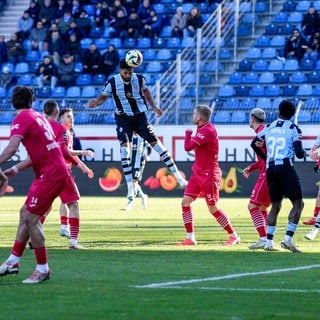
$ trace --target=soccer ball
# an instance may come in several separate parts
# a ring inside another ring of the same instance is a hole
[[[131,67],[138,67],[142,64],[143,60],[143,56],[141,52],[138,50],[131,50],[126,53],[125,60],[128,66]]]

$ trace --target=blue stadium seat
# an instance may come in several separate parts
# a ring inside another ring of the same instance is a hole
[[[286,36],[291,35],[293,30],[295,26],[289,23],[286,23],[286,24],[279,26],[279,27],[278,31],[279,35],[283,35]]]
[[[309,123],[311,119],[311,115],[310,111],[306,110],[301,110],[298,115],[298,122],[301,123]]]
[[[171,51],[170,49],[162,48],[161,50],[160,48],[156,54],[156,59],[159,60],[170,60],[171,58]]]
[[[7,97],[7,91],[5,87],[1,86],[0,87],[0,98],[2,99]]]
[[[93,42],[94,41],[90,38],[82,38],[80,41],[81,50],[82,49],[89,49],[90,46]]]
[[[303,83],[306,82],[306,76],[304,72],[298,71],[294,71],[296,72],[293,72],[290,78],[290,83],[295,84],[299,83]]]
[[[234,72],[229,75],[229,79],[228,84],[241,84],[243,80],[243,77],[241,73],[236,71],[237,72]]]
[[[114,117],[114,113],[112,112],[113,113],[109,113],[105,118],[105,123],[108,124],[115,124],[116,122]]]
[[[317,1],[313,1],[313,5],[315,9],[319,12],[320,10],[320,1],[318,0]]]
[[[156,50],[152,49],[147,49],[143,51],[143,57],[144,61],[154,60],[156,57]]]
[[[290,84],[286,85],[282,88],[282,95],[288,97],[295,96],[297,91],[297,89],[294,85]]]
[[[221,48],[220,52],[219,53],[219,57],[221,61],[221,59],[224,60],[230,60],[232,58],[232,54],[230,49],[225,48]]]
[[[252,87],[249,93],[249,96],[254,97],[261,97],[265,96],[265,89],[263,85],[257,84],[253,86]]]
[[[268,66],[268,70],[271,71],[282,71],[283,69],[283,65],[282,61],[281,61],[277,59],[274,59],[270,61]]]
[[[319,109],[320,106],[320,102],[319,98],[313,97],[308,97],[306,100],[304,105],[303,108],[306,109],[312,110],[313,109]]]
[[[35,74],[38,69],[41,63],[40,61],[36,61],[28,63],[29,67],[29,72]]]
[[[247,12],[249,13],[245,13],[243,18],[242,22],[246,24],[256,24],[256,25],[260,23],[260,21],[259,16],[255,13],[256,14],[251,13]]]
[[[256,3],[255,8],[255,12],[260,13],[264,13],[268,11],[269,9],[267,3],[264,1],[258,0]]]
[[[12,111],[7,111],[3,112],[0,112],[0,124],[10,124],[13,120],[15,116],[15,113]]]
[[[256,47],[269,47],[270,45],[270,40],[269,36],[265,35],[262,35],[258,37],[255,44]]]
[[[123,42],[123,47],[127,49],[132,49],[136,48],[137,45],[136,40],[135,38],[125,38]]]
[[[51,88],[47,86],[45,86],[43,87],[38,89],[36,93],[37,98],[47,98],[51,97]]]
[[[274,83],[283,84],[285,84],[289,82],[289,74],[286,72],[280,72],[275,75],[275,78]]]
[[[31,51],[27,51],[26,55],[25,56],[25,61],[28,62],[32,62],[40,60],[40,55],[39,51],[33,50]]]
[[[318,112],[314,112],[311,117],[311,121],[312,123],[316,123],[320,122],[320,113]]]
[[[66,97],[66,90],[64,86],[56,86],[52,91],[51,93],[51,97],[54,98],[62,98]]]
[[[181,83],[184,85],[189,84],[195,84],[196,82],[196,78],[194,73],[188,72],[190,73],[185,73],[182,77]]]
[[[268,35],[273,36],[278,34],[278,26],[276,24],[272,23],[268,25],[267,25],[265,30],[265,34]]]
[[[206,64],[206,71],[210,72],[223,71],[223,66],[221,62],[218,62],[218,63],[215,61],[211,61]]]
[[[193,3],[183,3],[182,6],[183,11],[185,14],[189,14],[194,5]]]
[[[99,38],[103,36],[104,30],[102,27],[93,26],[90,31],[89,33],[89,37],[95,39],[95,38]]]
[[[107,25],[104,29],[103,33],[103,37],[110,38],[111,31],[112,33],[114,30],[112,27],[108,26]]]
[[[320,72],[318,71],[314,71],[312,72],[307,75],[308,81],[310,83],[320,83]]]
[[[181,70],[184,72],[190,71],[192,69],[192,65],[190,61],[188,60],[182,60],[181,63]]]
[[[81,97],[81,91],[80,87],[76,86],[72,86],[68,88],[66,92],[66,98],[77,98]]]
[[[313,91],[313,95],[320,96],[320,84],[318,84],[314,86]]]
[[[264,59],[260,59],[255,61],[252,67],[252,70],[258,72],[256,71],[264,72],[262,71],[267,71],[268,69],[268,61]]]
[[[230,121],[230,112],[226,111],[217,111],[214,116],[213,119],[214,117],[214,123],[229,123]]]
[[[261,84],[270,84],[274,82],[274,74],[272,72],[266,71],[264,72],[262,72],[259,78],[259,81],[257,81]]]
[[[77,73],[82,73],[83,71],[83,66],[82,62],[76,62],[74,66],[74,71]]]
[[[29,71],[29,67],[28,63],[24,62],[18,62],[15,66],[15,70],[14,72],[19,74],[28,73]]]
[[[76,113],[74,119],[75,117],[75,123],[78,125],[86,124],[90,123],[90,116],[88,112],[86,111],[82,111],[84,112],[78,112]]]
[[[207,85],[212,83],[212,77],[211,75],[207,73],[203,73],[202,75],[201,73],[200,80],[200,84],[202,85],[204,85],[208,84]]]
[[[180,38],[176,37],[172,37],[167,40],[167,44],[166,47],[169,48],[177,48],[175,49],[181,48],[181,42]]]
[[[192,37],[184,37],[181,42],[180,46],[182,47],[180,48],[194,48],[196,44],[195,41],[196,40]],[[170,45],[170,41],[168,40],[167,44],[169,43]]]
[[[255,98],[249,97],[245,97],[247,98],[244,98],[241,102],[240,108],[244,110],[251,110],[256,107],[256,103]]]
[[[3,69],[4,67],[8,67],[10,72],[10,73],[14,73],[15,65],[13,63],[9,62],[4,62],[6,63],[2,63],[1,67],[1,71],[3,74]]]
[[[231,120],[230,118],[231,123],[248,123],[248,120],[247,113],[243,111],[233,111],[232,115],[231,116]]]
[[[232,97],[231,98],[227,98],[226,102],[225,100],[224,108],[227,109],[239,109],[240,105],[240,102],[238,98]]]
[[[284,66],[284,70],[289,71],[295,71],[299,69],[299,64],[297,60],[295,59],[287,59],[285,62]]]
[[[221,86],[218,91],[218,97],[230,97],[234,95],[234,90],[232,86],[227,84],[226,84],[222,86]]]
[[[254,84],[258,83],[259,76],[258,73],[252,71],[252,72],[245,73],[244,77],[243,78],[243,83],[246,84]]]
[[[249,91],[250,91],[249,87],[244,85],[240,85],[235,88],[235,96],[240,97],[247,97],[249,95]]]
[[[252,69],[252,63],[248,60],[245,59],[239,62],[238,71],[245,71],[243,72],[251,71]],[[263,61],[265,60],[260,60]],[[258,61],[260,61],[259,59]]]
[[[194,105],[191,100],[187,98],[183,98],[182,100],[181,98],[180,105],[180,109],[178,110],[185,111],[192,111],[194,109]]]
[[[95,6],[92,4],[85,4],[87,5],[83,5],[83,9],[87,12],[88,16],[93,16],[95,12]]]
[[[313,61],[309,59],[302,59],[302,61],[300,63],[300,70],[305,71],[309,71],[314,70],[314,68],[315,66]]]
[[[146,71],[149,72],[161,72],[162,70],[162,64],[158,61],[152,61],[148,63],[146,67]]]
[[[77,77],[76,81],[76,85],[80,85],[82,86],[87,85],[91,85],[92,83],[92,76],[89,74],[81,74]]]
[[[277,52],[276,48],[272,47],[267,47],[269,48],[264,48],[261,54],[262,59],[273,59],[277,57]]]
[[[283,6],[282,10],[286,12],[288,12],[295,11],[296,9],[296,4],[294,0],[288,0],[283,3]]]
[[[92,84],[95,85],[104,85],[106,81],[106,75],[104,74],[95,74],[92,79]]]
[[[219,45],[221,47],[223,47],[225,45],[225,41],[223,37],[213,37],[212,39],[211,46],[215,47]]]
[[[275,84],[271,84],[271,85],[266,86],[265,91],[265,95],[268,97],[276,97],[280,95],[281,95],[281,89],[279,85]]]
[[[260,97],[262,98],[258,98],[256,104],[257,107],[263,109],[263,110],[272,108],[272,103],[270,98],[266,97]]]
[[[238,36],[241,37],[245,37],[250,35],[250,30],[248,25],[246,24],[240,24],[238,28]]]
[[[276,24],[284,24],[288,22],[288,13],[280,11],[275,14],[273,18],[273,22]]]
[[[123,47],[122,40],[121,38],[113,38],[111,39],[110,39],[109,43],[113,45],[116,49],[119,49]]]
[[[21,85],[29,86],[33,85],[33,78],[32,74],[25,74],[21,75],[18,79],[18,84]]]
[[[137,48],[141,49],[150,48],[152,47],[151,39],[146,37],[142,37],[144,38],[138,38],[137,44]]]
[[[167,11],[165,4],[161,3],[155,3],[154,2],[153,7],[158,16],[161,15],[165,14]]]
[[[159,36],[162,37],[166,38],[171,37],[171,33],[172,29],[170,25],[166,25],[168,26],[163,26],[163,28],[162,28]]]
[[[164,38],[158,37],[159,38],[154,38],[152,43],[152,47],[155,48],[164,48],[166,45],[166,40]]]
[[[297,24],[301,23],[303,19],[303,14],[300,12],[295,11],[290,13],[288,19],[288,23]]]
[[[81,97],[84,98],[95,98],[96,96],[96,91],[95,86],[91,85],[90,85],[83,87],[83,88],[81,92]]]
[[[249,50],[248,50],[246,55],[246,59],[260,59],[261,57],[261,49],[259,48],[252,47],[254,48],[249,48]]]
[[[201,39],[201,44],[202,48],[210,48],[212,45],[210,37],[204,36]]]
[[[274,35],[276,36],[272,37],[270,44],[273,47],[279,47],[283,48],[285,44],[286,40],[285,36],[281,35]]]
[[[97,124],[103,124],[104,122],[104,118],[105,116],[103,112],[96,110],[95,112],[90,115],[90,123]]]
[[[107,49],[108,47],[108,42],[106,38],[98,38],[94,40],[94,44],[96,45],[97,49],[102,50]]]

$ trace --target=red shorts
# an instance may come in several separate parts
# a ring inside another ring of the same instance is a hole
[[[68,179],[68,175],[67,175],[58,180],[47,179],[43,176],[34,180],[28,192],[27,198],[25,202],[28,211],[34,214],[41,215],[45,214],[51,207],[53,202],[57,198],[64,188]]]
[[[73,176],[70,175],[60,195],[61,202],[64,204],[72,203],[78,201],[80,198],[80,194],[74,180]]]
[[[185,189],[184,194],[186,196],[193,197],[191,198],[195,199],[202,195],[204,196],[208,205],[215,205],[219,200],[219,190],[221,182],[221,170],[219,174],[212,175],[212,173],[208,171],[204,171],[200,174],[192,174]]]
[[[260,205],[269,206],[271,203],[268,190],[266,173],[264,173],[259,175],[258,179],[255,184],[250,197],[250,202],[256,205]]]

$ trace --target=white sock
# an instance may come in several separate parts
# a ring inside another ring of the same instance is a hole
[[[42,273],[46,273],[50,270],[49,269],[47,262],[46,264],[37,264],[36,269],[37,270],[41,272]]]
[[[187,239],[194,241],[195,241],[195,236],[194,232],[189,232],[191,233],[187,233]]]
[[[17,256],[13,254],[10,254],[10,255],[6,261],[6,263],[11,264],[19,263],[20,261],[20,257]]]

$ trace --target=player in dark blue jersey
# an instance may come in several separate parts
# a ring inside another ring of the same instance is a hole
[[[278,249],[273,240],[276,230],[277,217],[280,211],[283,198],[286,197],[290,199],[292,206],[288,216],[288,221],[285,238],[281,243],[282,247],[293,252],[301,252],[294,243],[292,239],[298,225],[299,221],[304,205],[302,197],[302,190],[299,178],[293,165],[294,155],[298,158],[304,158],[306,154],[302,146],[302,136],[300,128],[290,120],[295,115],[295,107],[293,103],[284,99],[279,105],[279,118],[261,130],[251,144],[254,149],[262,158],[266,158],[267,178],[269,193],[272,205],[268,216],[267,235],[267,242],[264,249],[267,251],[273,251]],[[256,142],[260,140],[264,140],[267,148],[267,155],[265,156],[261,151]]]
[[[135,132],[150,144],[153,149],[158,152],[161,158],[165,163],[168,168],[176,178],[180,186],[185,187],[187,182],[181,175],[173,159],[156,135],[153,127],[148,121],[146,114],[149,104],[151,108],[159,117],[163,115],[163,111],[157,107],[147,86],[144,76],[139,74],[134,73],[133,68],[128,66],[123,58],[120,62],[120,73],[107,80],[100,95],[95,99],[89,101],[89,108],[95,108],[103,104],[108,98],[112,98],[116,107],[115,114],[117,136],[120,143],[121,161],[123,170],[128,187],[128,192],[127,196],[128,200],[133,200],[135,196],[132,174],[131,151],[131,147],[133,132]]]

